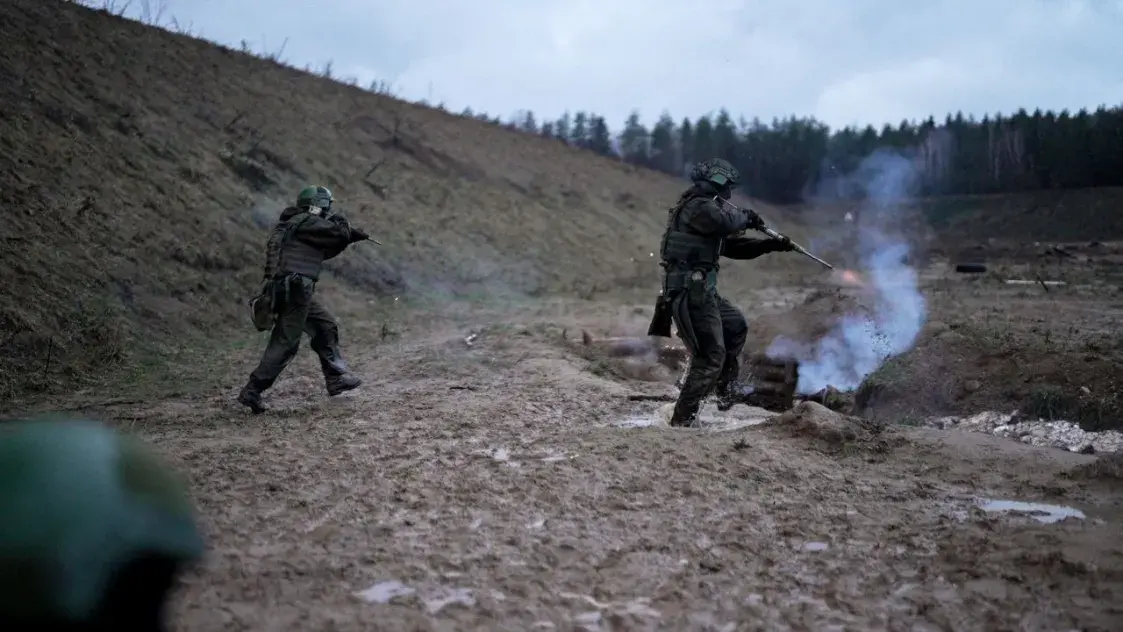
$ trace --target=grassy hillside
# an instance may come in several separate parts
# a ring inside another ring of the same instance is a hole
[[[345,213],[386,245],[359,245],[337,261],[327,284],[357,295],[538,295],[554,291],[583,295],[627,285],[656,285],[657,271],[648,254],[656,248],[666,209],[684,183],[545,140],[389,98],[274,63],[58,0],[11,0],[0,5],[2,117],[0,195],[5,212],[0,263],[5,275],[0,308],[0,399],[64,384],[135,362],[139,353],[157,361],[186,342],[247,332],[242,303],[258,282],[266,228],[302,185],[319,182],[333,188]]]

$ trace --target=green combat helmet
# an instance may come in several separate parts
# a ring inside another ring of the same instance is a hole
[[[164,631],[164,606],[179,572],[202,558],[203,542],[183,481],[142,444],[96,422],[72,420],[0,421],[0,631],[13,632],[24,630],[107,630]]]
[[[326,187],[320,186],[309,186],[302,189],[298,194],[296,201],[296,206],[301,209],[310,207],[320,209],[325,216],[331,208],[334,200],[331,190]]]
[[[740,174],[732,164],[723,159],[712,159],[698,162],[691,171],[690,178],[694,183],[710,182],[720,189],[727,187],[734,188],[739,184]]]

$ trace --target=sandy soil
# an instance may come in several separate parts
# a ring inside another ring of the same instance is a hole
[[[233,393],[105,410],[102,414],[140,433],[187,470],[192,480],[212,545],[205,567],[188,578],[174,606],[176,630],[1016,630],[1123,630],[1123,491],[1095,458],[964,432],[878,427],[838,417],[826,424],[849,429],[838,435],[815,434],[818,424],[790,415],[760,425],[764,413],[739,407],[702,429],[673,430],[657,425],[660,404],[629,402],[627,394],[666,392],[666,383],[620,381],[560,342],[562,329],[634,334],[642,320],[639,307],[579,302],[545,304],[532,311],[467,314],[456,325],[375,345],[375,332],[344,324],[349,354],[368,384],[351,394],[328,400],[307,349],[269,396],[275,412],[251,417],[232,404]],[[1044,525],[1032,514],[985,512],[979,499],[1039,501],[1078,508],[1085,516]],[[755,295],[742,304],[776,310],[780,304]],[[245,353],[235,372],[247,370],[257,350]]]

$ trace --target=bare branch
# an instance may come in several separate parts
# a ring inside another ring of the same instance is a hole
[[[223,131],[228,132],[232,130],[234,126],[238,123],[245,117],[249,110],[240,110],[235,114],[234,118],[230,121],[224,126]]]
[[[364,176],[364,180],[368,178],[375,173],[375,171],[385,164],[387,162],[387,158],[383,157],[383,159],[373,164]]]
[[[385,96],[393,96],[395,91],[392,84],[383,80],[373,79],[368,86],[369,91]]]
[[[290,38],[286,37],[283,41],[280,47],[277,52],[271,55],[270,58],[274,61],[280,62],[288,42]]]

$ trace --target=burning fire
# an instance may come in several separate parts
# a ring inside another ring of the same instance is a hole
[[[843,285],[858,287],[863,287],[865,283],[857,272],[853,270],[846,269],[840,271],[837,275],[839,282]]]

